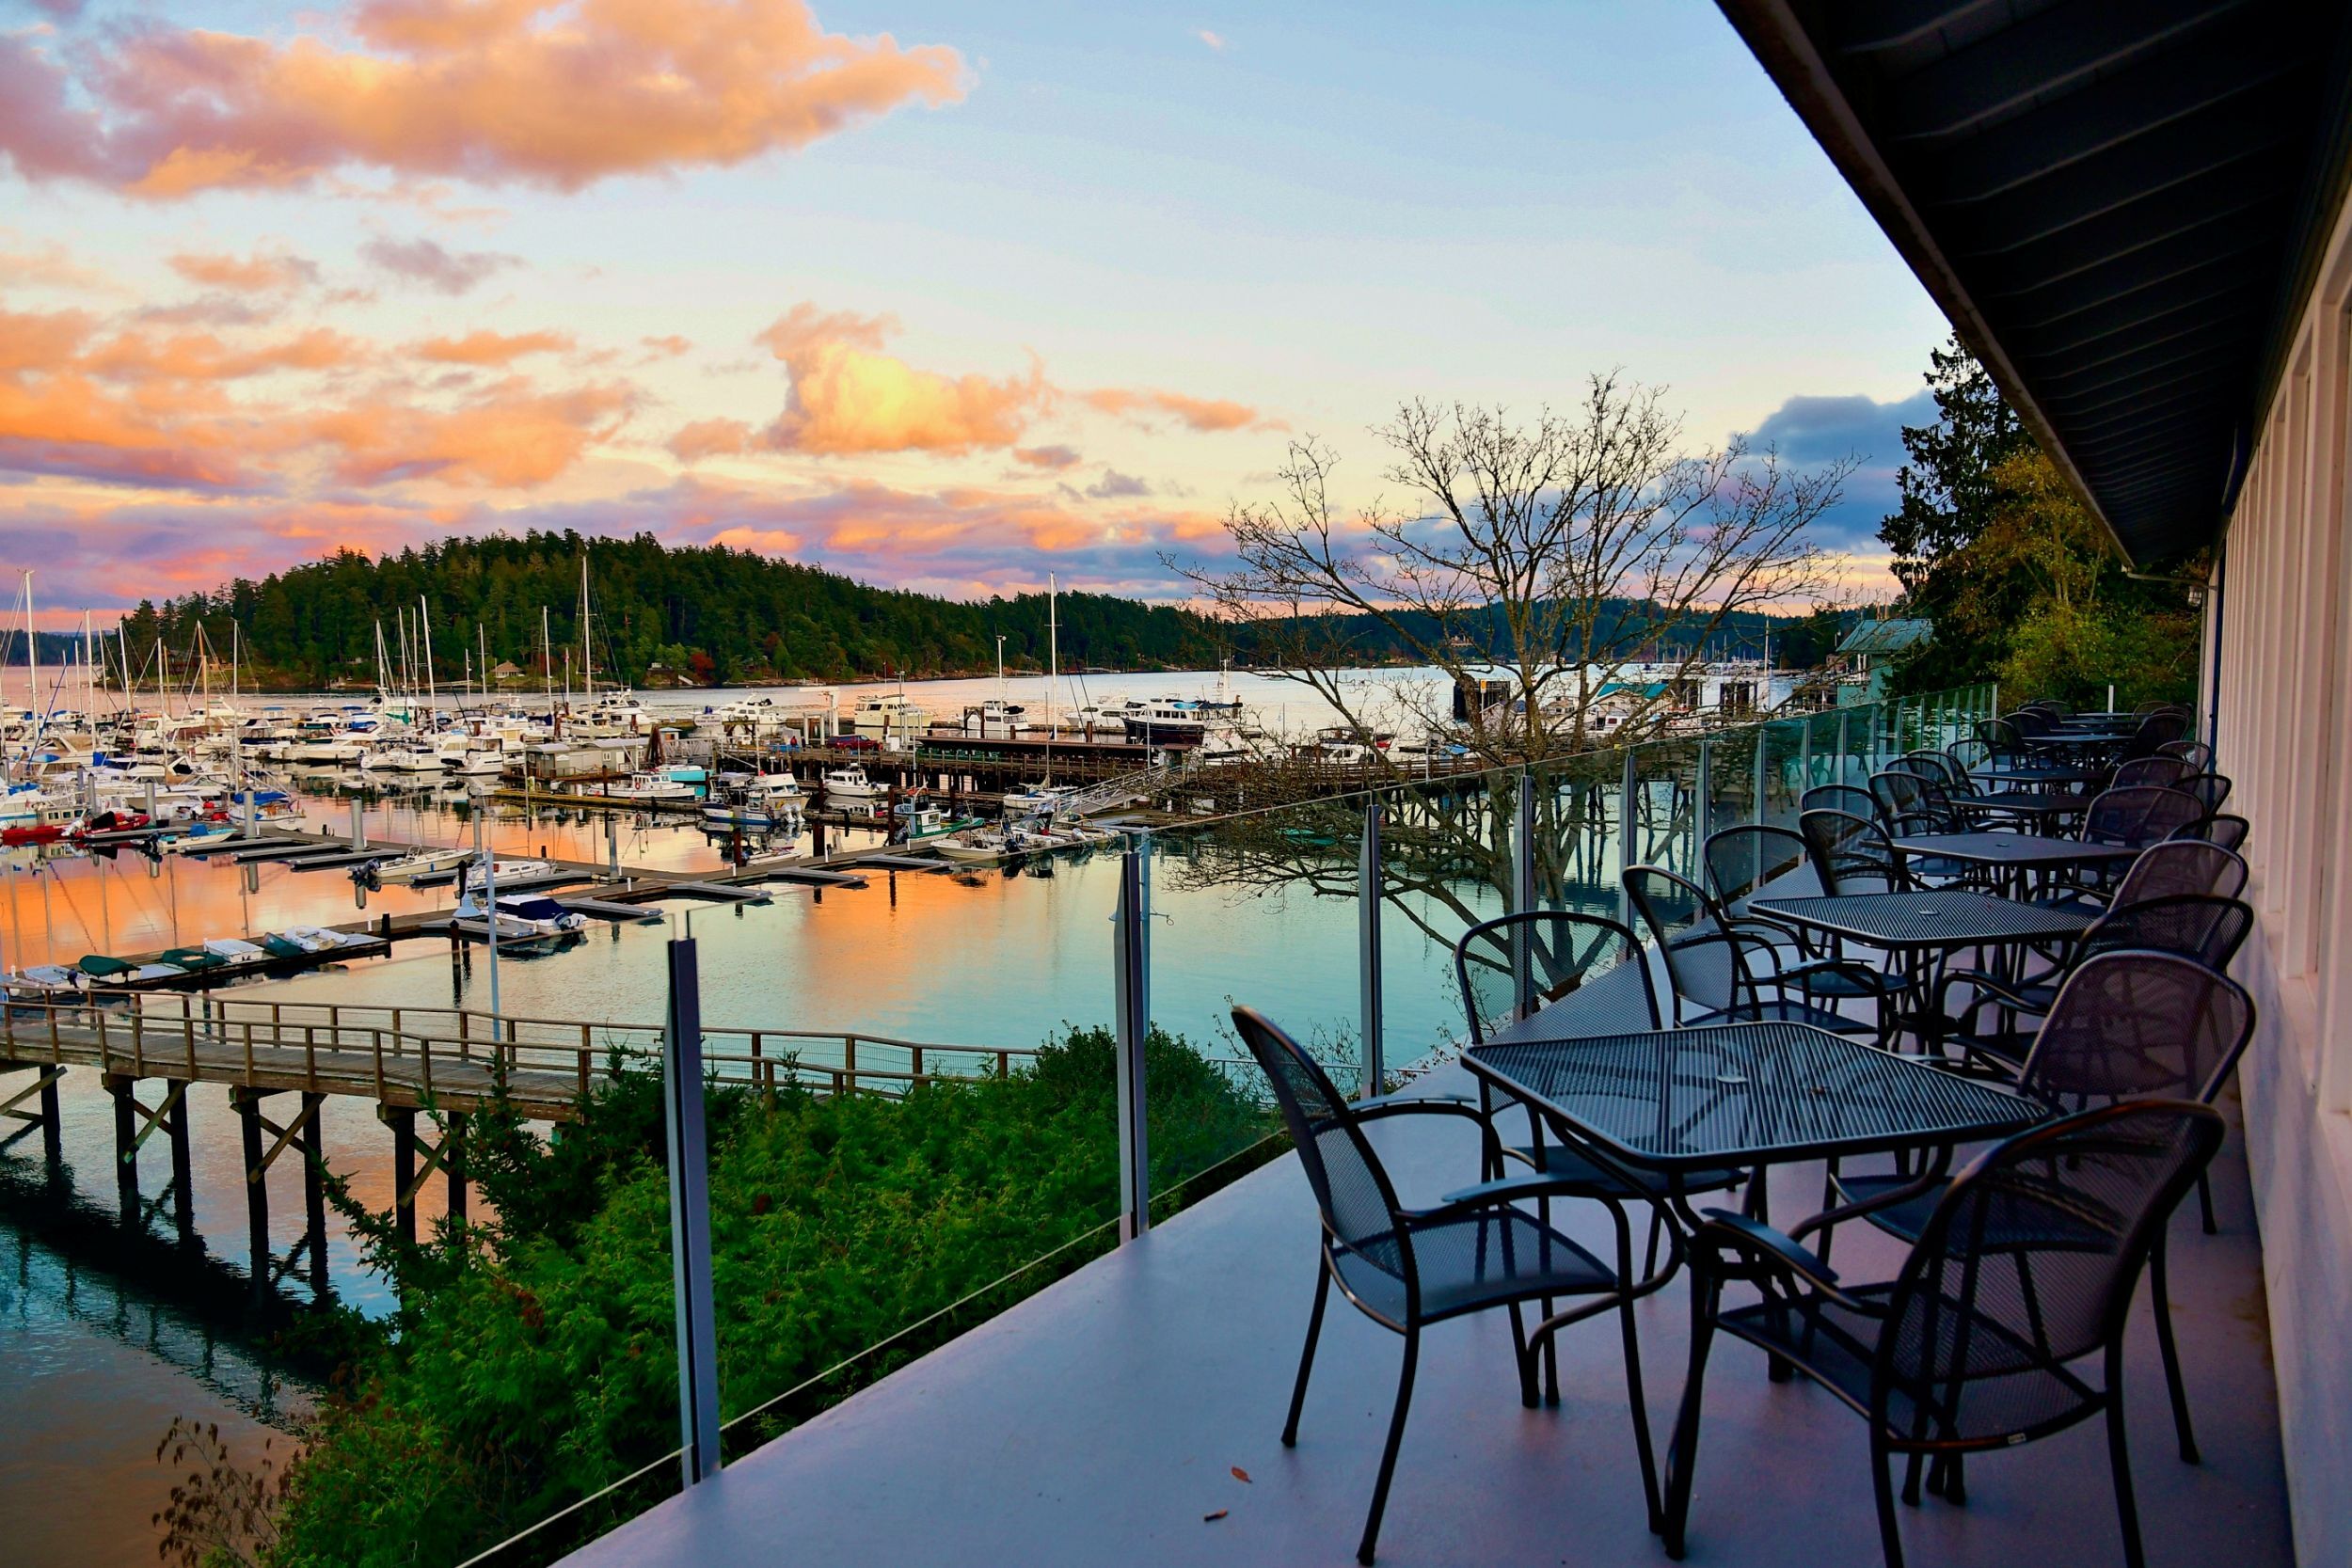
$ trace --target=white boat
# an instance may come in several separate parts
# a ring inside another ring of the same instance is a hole
[[[205,940],[201,944],[203,950],[235,966],[265,961],[269,957],[265,949],[259,945],[240,939],[218,938]]]
[[[1022,816],[1051,816],[1066,810],[1070,801],[1079,791],[1073,785],[1035,784],[1009,791],[1001,798],[1004,814],[1008,820]]]
[[[36,1002],[55,1000],[77,994],[87,987],[88,976],[76,968],[44,963],[18,972],[8,972],[5,981],[7,992],[12,1000]]]
[[[627,783],[609,787],[605,793],[612,799],[644,803],[695,800],[699,793],[695,784],[659,773],[637,772],[632,774]]]
[[[512,860],[499,859],[492,862],[496,879],[501,883],[560,875],[562,868],[551,862],[541,860]],[[485,867],[469,854],[469,863],[463,874],[462,890],[469,894],[480,890],[485,885]]]
[[[827,769],[822,776],[822,792],[828,801],[835,804],[853,803],[862,807],[886,793],[886,786],[870,780],[862,766],[852,764]]]
[[[894,838],[908,844],[920,843],[978,827],[975,818],[949,818],[941,807],[928,802],[901,802],[894,809]]]
[[[927,729],[930,721],[930,712],[914,705],[904,693],[881,693],[860,699],[846,726],[854,732],[903,736]]]
[[[1233,723],[1242,717],[1242,704],[1163,697],[1150,700],[1136,699],[1128,703],[1120,715],[1128,739],[1155,744],[1200,742],[1212,723]]]
[[[514,925],[524,926],[532,936],[556,935],[584,929],[589,918],[577,911],[565,910],[557,901],[543,895],[501,895],[495,900],[501,940]],[[453,917],[459,920],[483,920],[486,913],[477,891],[469,891],[453,909]]]
[[[459,848],[428,848],[416,853],[355,868],[354,879],[369,879],[378,884],[405,883],[421,878],[443,875],[455,871],[472,861],[472,850]]]
[[[432,751],[421,748],[385,746],[366,752],[358,760],[362,770],[416,773],[437,773],[443,770],[442,760]]]
[[[729,790],[726,799],[707,803],[701,812],[704,821],[723,826],[754,828],[796,827],[803,817],[806,798],[795,776],[789,770],[739,779]]]
[[[265,950],[273,940],[305,953],[317,954],[372,945],[377,939],[314,926],[293,926],[275,933],[269,933],[264,939]]]

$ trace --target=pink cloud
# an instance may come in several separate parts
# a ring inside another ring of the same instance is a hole
[[[183,253],[167,257],[167,264],[183,278],[201,286],[250,293],[279,292],[317,281],[317,265],[297,256],[256,254],[246,258],[224,255]]]
[[[1194,432],[1212,433],[1246,429],[1286,429],[1280,422],[1263,420],[1255,408],[1231,400],[1205,399],[1166,390],[1149,389],[1103,388],[1080,394],[1085,403],[1099,411],[1120,417],[1168,415]]]
[[[422,360],[438,363],[503,367],[525,356],[566,351],[575,345],[569,333],[546,330],[509,335],[488,330],[478,330],[461,337],[447,337],[426,340],[411,346],[410,352]]]
[[[730,419],[720,418],[689,423],[678,430],[668,442],[668,450],[682,462],[691,464],[710,456],[739,454],[749,449],[753,440],[753,431],[746,422]]]
[[[625,423],[634,406],[634,395],[624,387],[607,385],[546,394],[513,379],[453,409],[434,409],[396,401],[356,404],[317,417],[309,425],[310,436],[338,451],[333,472],[347,483],[372,484],[427,478],[459,485],[528,488],[545,483],[567,469],[592,442],[609,439]]]
[[[0,147],[27,179],[80,178],[161,200],[215,187],[301,187],[343,169],[377,171],[409,183],[442,177],[575,190],[614,176],[735,166],[773,151],[787,151],[914,102],[943,106],[965,91],[965,67],[953,49],[825,33],[802,0],[360,0],[347,15],[358,50],[307,33],[283,40],[146,22],[124,24],[99,44],[54,52],[38,34],[0,35]]]
[[[361,256],[386,272],[451,295],[465,293],[501,269],[522,264],[519,257],[491,252],[453,253],[427,237],[403,242],[378,236],[361,246]]]

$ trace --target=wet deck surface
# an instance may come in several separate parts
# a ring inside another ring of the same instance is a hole
[[[790,1563],[1284,1565],[1351,1562],[1393,1392],[1400,1341],[1334,1298],[1296,1449],[1277,1440],[1312,1288],[1316,1219],[1297,1162],[1286,1157],[780,1439],[565,1560],[580,1568]],[[1614,1327],[1606,1316],[1563,1335],[1561,1406],[1529,1412],[1519,1405],[1506,1319],[1493,1314],[1431,1330],[1379,1552],[1385,1564],[1642,1564],[1667,1560],[1645,1527]],[[2204,1464],[2178,1461],[2144,1291],[2128,1347],[2127,1408],[2150,1564],[2284,1568],[2292,1560],[2259,1259],[2232,1095],[2233,1136],[2214,1174],[2221,1234],[2200,1234],[2192,1200],[2174,1222],[2174,1305]],[[1720,1339],[1708,1373],[1689,1561],[1813,1568],[1880,1561],[1864,1424],[1819,1387],[1769,1383],[1760,1353]],[[1913,1564],[2122,1563],[2103,1428],[2096,1419],[2042,1442],[1971,1461],[1964,1509],[1931,1497],[1901,1521]],[[1465,1122],[1408,1117],[1375,1129],[1408,1205],[1475,1180],[1477,1157]],[[1661,1442],[1683,1383],[1688,1299],[1679,1279],[1641,1306],[1646,1390]],[[1888,1277],[1899,1254],[1895,1243],[1857,1225],[1840,1229],[1836,1260],[1849,1281]],[[1793,1166],[1774,1176],[1774,1214],[1790,1221],[1819,1206],[1820,1167]],[[1597,1242],[1590,1218],[1565,1227]]]

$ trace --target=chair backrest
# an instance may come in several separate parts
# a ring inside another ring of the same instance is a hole
[[[2020,736],[2028,740],[2056,727],[2054,721],[2048,713],[2037,708],[2027,707],[2019,709],[2007,716],[2007,721]]]
[[[2204,816],[2218,812],[2229,798],[2233,783],[2229,777],[2208,772],[2185,777],[2171,786],[2197,798]]]
[[[1961,829],[1947,793],[1935,782],[1916,772],[1889,770],[1871,775],[1869,789],[1880,809],[1878,816],[1891,833],[1952,832]]]
[[[2257,1008],[2244,987],[2191,958],[2145,948],[2103,952],[2075,965],[2062,983],[2021,1070],[2019,1085],[2050,1104],[2069,1109],[2117,1100],[2166,1097],[2210,1102],[2233,1071],[2253,1031]]]
[[[1594,1005],[1594,1032],[1654,1030],[1661,1025],[1661,1014],[1635,934],[1618,922],[1581,912],[1542,911],[1505,915],[1470,927],[1455,945],[1455,971],[1472,1042],[1479,1043],[1508,1023],[1586,989],[1589,983],[1629,966],[1633,973],[1613,985],[1591,991],[1582,1001]]]
[[[2234,898],[2243,891],[2249,873],[2245,862],[2233,851],[2213,843],[2176,836],[2147,847],[2131,863],[2110,898],[2112,905],[2178,895],[2207,895]]]
[[[1988,763],[1992,758],[1992,748],[1980,738],[1963,738],[1954,742],[1946,749],[1946,754],[1955,766],[1961,776],[1961,782],[1967,783],[1969,770]]]
[[[1703,888],[1662,867],[1637,864],[1623,869],[1620,879],[1660,953],[1675,998],[1674,1022],[1682,1022],[1688,1007],[1704,1013],[1737,1007],[1755,997],[1756,990],[1738,940],[1724,921],[1710,895]]]
[[[2172,786],[2190,774],[2188,765],[2180,758],[2158,755],[2153,755],[2124,762],[2116,768],[2109,782],[2109,787]]]
[[[2212,747],[2201,741],[2184,739],[2168,743],[2157,748],[2157,755],[2177,757],[2186,763],[2191,771],[2203,771],[2209,768],[2213,758]]]
[[[1910,771],[1947,788],[1965,781],[1965,771],[1945,751],[1924,749],[1908,753],[1898,761]]]
[[[2161,747],[2182,738],[2187,727],[2187,720],[2181,712],[2168,708],[2151,714],[2140,721],[2137,730],[2126,742],[2122,755],[2127,759],[2154,755]]]
[[[2241,850],[2250,830],[2250,824],[2242,816],[2227,814],[2214,814],[2177,830],[2171,836],[2175,839],[2193,839],[2211,843],[2234,852]]]
[[[1814,786],[1804,790],[1800,799],[1800,811],[1827,810],[1841,812],[1873,821],[1880,818],[1880,805],[1867,788],[1849,784],[1833,784]]]
[[[1707,877],[1713,895],[1724,911],[1736,918],[1744,914],[1747,900],[1768,885],[1776,894],[1790,896],[1818,895],[1825,892],[1812,867],[1803,834],[1778,826],[1756,824],[1724,829],[1707,838],[1704,856]]]
[[[1409,1238],[1400,1221],[1400,1206],[1392,1184],[1344,1098],[1294,1039],[1252,1008],[1237,1006],[1232,1012],[1236,1031],[1264,1071],[1312,1189],[1329,1239],[1406,1282],[1408,1301],[1418,1304],[1418,1282]]]
[[[1901,891],[1909,885],[1888,836],[1874,820],[1834,810],[1818,809],[1802,812],[1798,825],[1818,878],[1828,894],[1837,895],[1854,893]]]
[[[2130,949],[2167,952],[2188,958],[2222,974],[2250,933],[2254,919],[2252,908],[2236,897],[2197,894],[2178,894],[2115,904],[2085,931],[2074,954],[2077,963],[2104,953]]]
[[[1896,1278],[1873,1355],[1871,1406],[1877,1421],[1923,1422],[1922,1435],[1949,1440],[1979,1440],[2033,1433],[2069,1411],[2050,1374],[2073,1361],[2121,1342],[2144,1263],[2170,1215],[2221,1145],[2224,1126],[2218,1115],[2203,1104],[2159,1100],[2105,1107],[2035,1127],[1987,1150],[1951,1180]]]
[[[1988,719],[1977,722],[1973,729],[1977,740],[1985,747],[1990,757],[1996,760],[2006,760],[2018,756],[2023,751],[2023,734],[2012,721],[2005,719]]]
[[[2121,845],[2139,848],[2169,837],[2180,829],[2208,815],[2199,800],[2178,789],[2154,786],[2110,788],[2093,800],[2087,809],[2080,833],[2082,841]]]

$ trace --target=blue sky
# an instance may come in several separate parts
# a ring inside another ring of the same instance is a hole
[[[495,51],[600,25],[596,0],[367,0],[310,8],[264,5],[126,7],[99,0],[8,12],[0,60],[20,106],[0,113],[0,309],[56,352],[0,384],[0,475],[19,552],[102,608],[119,582],[75,579],[68,554],[135,544],[183,585],[281,564],[342,540],[381,547],[449,531],[569,519],[775,549],[875,578],[962,594],[1034,584],[1057,562],[1100,588],[1168,594],[1160,550],[1209,546],[1227,504],[1259,499],[1291,436],[1329,439],[1360,499],[1378,488],[1372,426],[1410,395],[1535,408],[1606,369],[1666,387],[1698,445],[1749,430],[1802,461],[1865,460],[1820,541],[1874,573],[1874,531],[1943,321],[1713,7],[1693,0],[1509,6],[1286,5],[1278,14],[1089,6],[821,3],[804,48],[793,0],[676,0],[674,71],[743,70],[788,119],[810,61],[850,55],[896,73],[817,133],[696,124],[661,148],[616,104],[640,83],[594,79],[532,141],[492,122],[467,147],[320,102],[302,52],[411,72],[421,95],[455,74],[500,91]],[[164,85],[187,58],[247,61],[200,116]],[[120,404],[104,429],[56,425],[68,384]],[[697,40],[744,40],[724,67],[694,64]],[[159,355],[168,332],[210,334],[212,349]],[[53,113],[24,83],[60,84]]]

